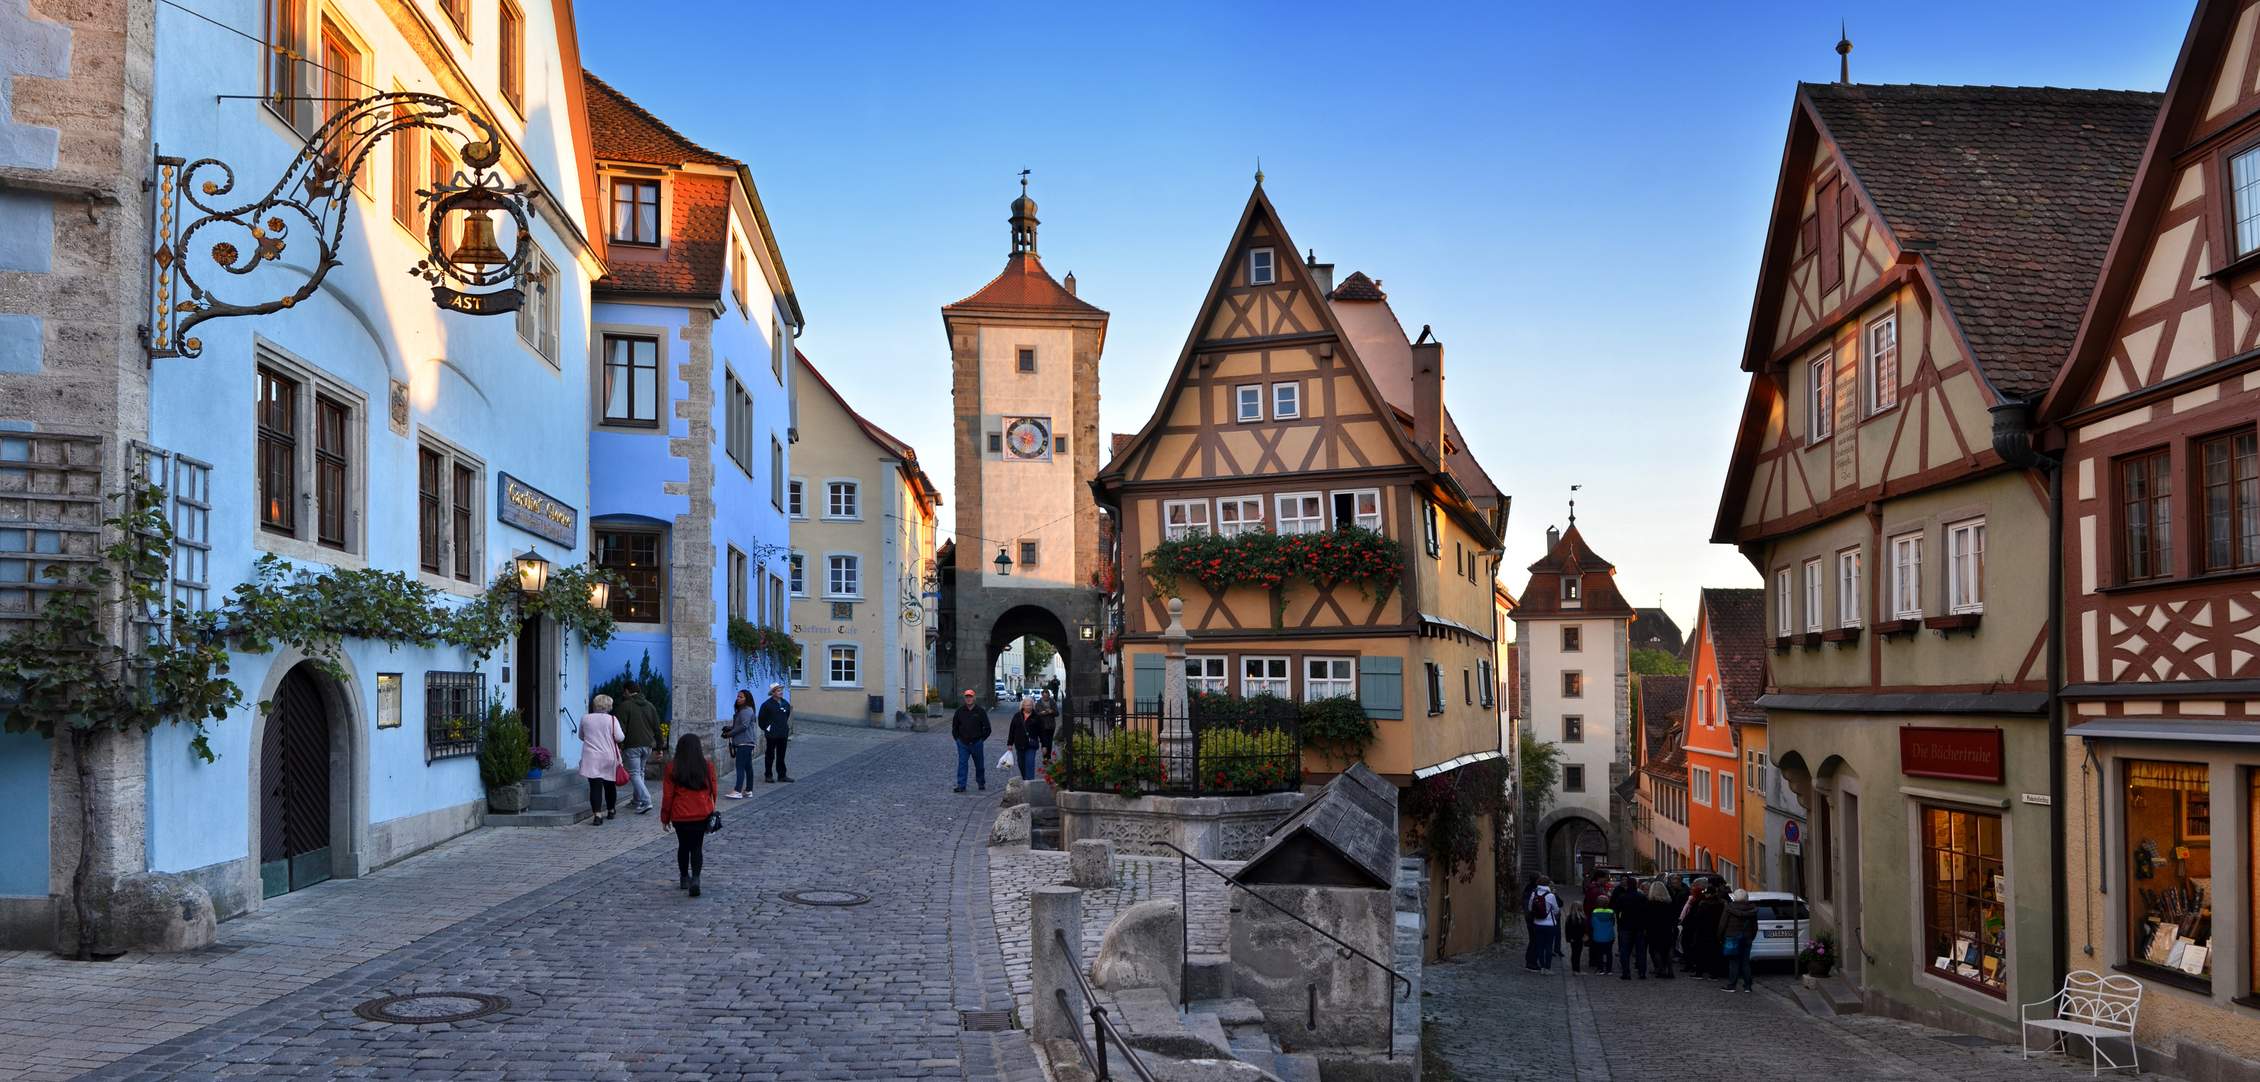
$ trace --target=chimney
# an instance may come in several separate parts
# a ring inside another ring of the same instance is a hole
[[[1413,439],[1437,464],[1443,462],[1443,346],[1434,338],[1431,327],[1424,325],[1418,340],[1411,347],[1413,418]]]
[[[1315,258],[1315,249],[1307,250],[1306,269],[1310,277],[1321,294],[1330,294],[1334,287],[1334,263],[1319,263]]]
[[[1556,527],[1549,525],[1546,532],[1547,546],[1547,551],[1550,553],[1558,545],[1560,538],[1560,531]]]
[[[1075,274],[1071,271],[1065,276],[1064,283],[1064,287],[1071,296],[1077,295],[1077,284]]]

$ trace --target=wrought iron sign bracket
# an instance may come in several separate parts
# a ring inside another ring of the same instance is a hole
[[[408,270],[432,285],[435,303],[447,310],[485,316],[515,311],[524,301],[519,285],[531,243],[529,207],[535,194],[524,184],[508,184],[495,167],[501,159],[501,141],[491,122],[449,98],[425,93],[389,92],[351,100],[312,133],[273,185],[250,203],[229,204],[238,181],[233,167],[216,158],[155,157],[152,309],[146,339],[150,357],[196,357],[203,343],[188,332],[208,319],[271,314],[308,300],[341,262],[339,252],[350,207],[352,183],[376,146],[396,133],[416,129],[459,140],[462,170],[415,192],[428,226],[425,257]],[[223,298],[195,270],[203,258],[231,276],[246,276],[281,257],[300,238],[313,244],[312,270],[290,293],[246,301]],[[491,213],[508,213],[516,225],[516,244],[507,253],[496,246]],[[445,222],[462,214],[463,240],[450,251],[440,242]]]

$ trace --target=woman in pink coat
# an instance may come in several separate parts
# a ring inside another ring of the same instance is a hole
[[[620,741],[624,736],[624,729],[611,711],[613,700],[609,695],[594,696],[591,712],[581,717],[579,728],[582,746],[578,773],[588,780],[594,825],[602,825],[608,817],[616,817],[617,795],[617,777],[621,767]]]

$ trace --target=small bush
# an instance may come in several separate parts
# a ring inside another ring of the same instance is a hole
[[[1299,758],[1293,736],[1279,728],[1250,731],[1222,729],[1204,731],[1200,737],[1199,771],[1203,789],[1215,791],[1272,792],[1288,790],[1299,784]]]
[[[1300,707],[1301,732],[1305,743],[1350,759],[1359,759],[1376,736],[1376,727],[1356,697],[1342,696],[1305,702]]]
[[[1168,774],[1154,737],[1148,733],[1131,730],[1122,730],[1103,736],[1074,738],[1065,755],[1046,768],[1046,777],[1056,785],[1071,790],[1106,791],[1125,796],[1134,796],[1148,788],[1166,785]]]
[[[489,707],[483,743],[479,757],[482,780],[489,789],[498,788],[525,780],[534,762],[526,729],[518,713],[495,704]]]

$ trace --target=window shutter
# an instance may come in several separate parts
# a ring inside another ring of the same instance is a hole
[[[1160,654],[1133,654],[1132,702],[1130,707],[1134,710],[1145,708],[1145,704],[1151,704],[1157,709],[1163,693],[1167,656]]]
[[[1394,656],[1366,656],[1359,659],[1359,676],[1358,693],[1361,705],[1371,719],[1403,719],[1402,659]]]
[[[1837,288],[1842,282],[1842,253],[1841,230],[1842,223],[1841,180],[1839,176],[1830,178],[1821,185],[1818,194],[1816,211],[1819,223],[1819,285],[1823,292]]]

